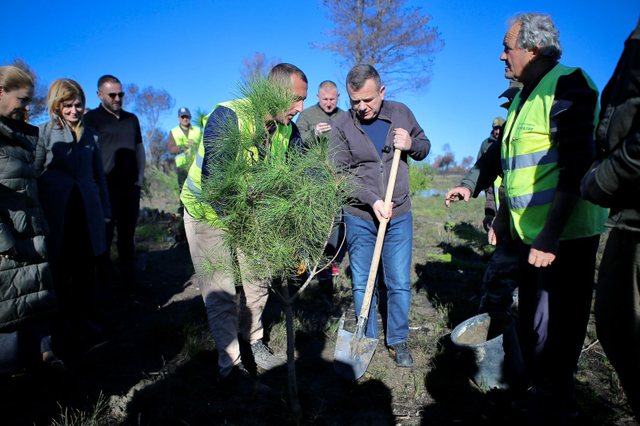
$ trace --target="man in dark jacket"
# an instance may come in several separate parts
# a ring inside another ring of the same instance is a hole
[[[337,105],[340,97],[337,86],[333,81],[325,80],[319,84],[317,96],[319,102],[310,108],[306,108],[300,114],[296,122],[298,128],[304,141],[313,141],[318,140],[322,137],[328,137],[333,121],[345,112]],[[329,268],[322,270],[318,277],[320,286],[325,292],[332,294],[333,277],[339,275],[339,266],[345,254],[343,247],[344,233],[344,225],[342,221],[342,210],[336,216],[334,226],[325,249],[325,254],[328,259],[335,259]]]
[[[145,151],[142,139],[139,121],[136,115],[123,110],[124,94],[120,80],[111,75],[103,75],[98,81],[98,96],[101,101],[100,106],[86,113],[84,119],[86,126],[95,129],[99,133],[104,170],[105,171],[111,206],[112,219],[106,226],[106,239],[107,249],[105,257],[107,262],[115,228],[117,227],[117,242],[118,258],[123,286],[131,292],[135,285],[135,230],[138,218],[141,190],[144,178],[145,158]]]
[[[355,307],[358,314],[362,306],[379,224],[383,221],[388,221],[381,261],[387,293],[387,314],[386,341],[392,356],[399,367],[412,367],[413,361],[407,345],[408,331],[408,316],[411,296],[410,279],[412,244],[412,215],[409,195],[408,156],[417,161],[424,159],[430,148],[430,143],[411,111],[403,104],[391,101],[384,101],[385,89],[376,70],[370,65],[360,64],[352,68],[347,77],[347,89],[350,98],[351,110],[336,119],[330,137],[330,153],[339,172],[353,174],[355,188],[350,205],[345,208],[345,221]],[[391,169],[394,148],[402,151],[391,206],[385,205],[384,199]],[[365,334],[369,337],[377,337],[376,297],[374,293]]]
[[[485,217],[483,220],[483,228],[488,232],[496,215],[497,209],[497,204],[495,198],[495,184],[488,187],[485,191],[486,198],[485,205]],[[480,159],[492,144],[499,141],[505,121],[505,119],[501,117],[496,117],[492,122],[492,129],[490,135],[482,143],[477,156],[476,161]]]
[[[600,123],[596,133],[598,146],[605,158],[583,178],[581,190],[584,198],[602,206],[611,208],[608,224],[611,229],[599,270],[595,309],[597,333],[606,354],[619,375],[620,381],[636,418],[640,418],[640,195],[640,20],[637,27],[625,43],[625,48],[612,77],[602,93]]]

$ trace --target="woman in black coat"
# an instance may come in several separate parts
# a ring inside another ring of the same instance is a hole
[[[109,202],[97,133],[93,129],[84,127],[82,118],[85,106],[85,95],[79,84],[71,79],[59,79],[52,83],[48,93],[47,104],[51,120],[41,125],[34,166],[38,176],[39,196],[50,230],[47,244],[57,297],[62,316],[71,330],[89,333],[97,331],[95,326],[89,319],[94,311],[96,258],[107,250],[105,239],[105,222],[110,216]]]
[[[62,365],[53,353],[49,329],[51,314],[57,309],[46,249],[45,238],[47,227],[38,199],[36,176],[33,169],[34,152],[39,128],[27,124],[25,120],[34,89],[33,79],[26,73],[15,66],[0,66],[0,339],[0,372],[10,372],[37,352],[34,347],[39,346],[42,361],[51,365]]]

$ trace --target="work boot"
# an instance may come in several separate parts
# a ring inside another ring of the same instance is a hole
[[[390,346],[389,347],[390,356],[395,360],[397,367],[409,368],[413,366],[413,360],[406,342],[403,342],[396,345]]]
[[[271,349],[260,340],[250,345],[256,365],[265,370],[268,370],[277,366],[284,364],[286,360],[279,356],[275,355]]]
[[[260,381],[252,376],[241,362],[233,367],[228,375],[220,379],[222,384],[233,393],[240,395],[255,396],[259,395],[266,396],[274,393],[274,390],[267,386],[259,382]]]

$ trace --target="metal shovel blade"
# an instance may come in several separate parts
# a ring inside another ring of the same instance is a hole
[[[369,365],[377,347],[378,339],[367,337],[363,335],[357,336],[362,333],[355,333],[349,332],[341,328],[338,331],[334,359],[334,368],[337,374],[347,379],[356,380],[363,376]]]

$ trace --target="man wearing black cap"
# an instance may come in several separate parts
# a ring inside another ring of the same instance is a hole
[[[181,189],[187,175],[187,173],[195,154],[194,150],[197,146],[202,136],[202,133],[200,128],[191,124],[191,113],[187,107],[181,107],[178,111],[179,125],[175,127],[170,131],[168,143],[168,151],[175,156],[175,162],[177,170],[178,182],[179,189]]]
[[[517,286],[518,259],[512,242],[506,238],[501,240],[488,263],[483,276],[482,289],[483,293],[479,306],[479,313],[490,312],[510,312],[513,301],[513,294]],[[502,180],[499,176],[485,191],[485,201],[483,227],[489,234],[489,240],[491,240],[493,231],[491,227],[497,213],[498,208],[504,197],[504,189],[502,185]],[[496,149],[500,145],[505,119],[501,117],[497,117],[492,120],[492,130],[490,136],[482,142],[477,158],[477,162],[486,153],[489,148]],[[478,175],[476,170],[472,170],[462,181],[460,185],[464,184],[465,180],[471,179],[477,182]],[[507,93],[508,99],[512,99],[515,94]]]
[[[483,228],[488,232],[497,211],[497,206],[495,198],[495,185],[491,185],[485,191],[486,198],[485,205],[485,217],[483,221]],[[481,158],[491,145],[500,140],[501,135],[505,119],[501,117],[495,117],[492,122],[492,129],[490,135],[482,143],[477,156],[476,161]]]

